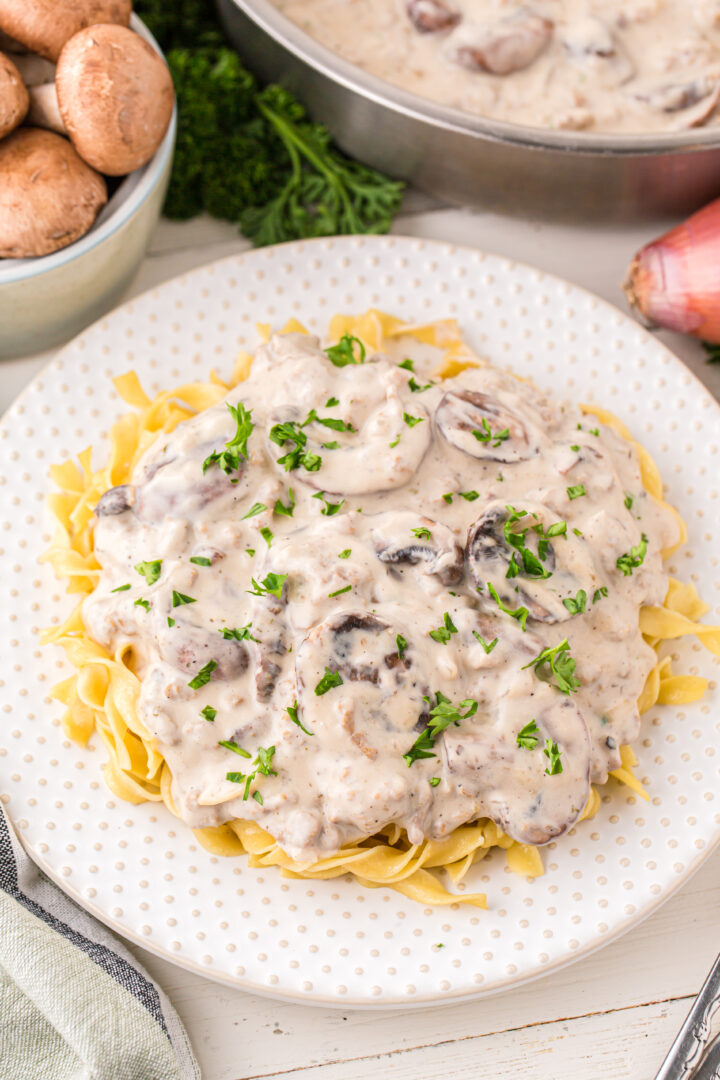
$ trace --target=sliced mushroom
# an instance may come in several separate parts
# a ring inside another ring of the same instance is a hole
[[[210,661],[214,661],[217,665],[212,674],[214,680],[227,681],[236,678],[248,669],[250,655],[244,642],[224,639],[217,629],[207,628],[178,616],[178,609],[172,609],[172,616],[175,620],[174,626],[168,626],[167,618],[171,609],[158,607],[158,616],[154,619],[153,634],[160,658],[178,671],[196,673]]]
[[[544,558],[540,558],[538,543],[544,532],[558,520],[545,505],[525,501],[516,511],[497,500],[487,505],[482,515],[470,528],[466,548],[467,564],[474,581],[491,607],[496,611],[496,605],[487,591],[487,584],[491,584],[504,604],[513,609],[527,607],[529,618],[542,622],[564,622],[574,614],[562,602],[584,589],[588,603],[595,589],[602,583],[596,572],[587,542],[569,532],[548,539]],[[516,512],[523,512],[523,516],[513,521]],[[523,558],[522,549],[527,549],[529,555]]]
[[[461,15],[443,0],[407,0],[406,5],[407,14],[415,29],[424,34],[441,32],[454,28],[461,20]]]
[[[573,825],[586,805],[590,789],[590,740],[586,724],[575,702],[537,680],[532,693],[518,692],[500,697],[491,713],[480,715],[480,719],[449,726],[442,736],[449,774],[459,782],[461,793],[467,783],[467,793],[481,801],[483,814],[490,816],[507,834],[520,843],[542,845],[563,834]],[[544,753],[547,741],[557,746],[563,771],[548,776],[549,757]],[[531,720],[535,720],[537,743],[519,747],[516,736]]]
[[[451,530],[438,522],[420,516],[410,511],[390,511],[372,518],[371,538],[378,558],[384,563],[394,566],[408,565],[419,566],[423,573],[436,576],[443,585],[450,586],[458,583],[463,573],[464,558],[462,549]],[[423,533],[419,538],[415,533],[418,529]],[[423,530],[430,534],[425,536]]]
[[[444,395],[436,410],[435,421],[440,432],[450,444],[472,457],[510,463],[528,459],[538,453],[538,445],[529,424],[493,394],[470,390],[451,390]]]
[[[75,34],[63,49],[57,64],[56,85],[59,109],[69,135],[81,156],[91,165],[106,175],[115,176],[125,175],[139,168],[152,158],[167,132],[174,106],[174,88],[167,65],[153,47],[136,33],[123,26],[97,25]]]
[[[431,442],[432,432],[428,414],[421,404],[414,404],[412,422],[407,423],[404,403],[398,396],[390,395],[379,403],[359,430],[337,435],[315,422],[301,429],[307,439],[306,450],[321,458],[321,467],[313,472],[300,467],[294,475],[313,488],[335,495],[359,495],[395,489],[407,483],[416,472]],[[276,461],[295,447],[289,439],[281,446],[268,439],[268,450]],[[270,427],[287,420],[301,421],[299,411],[286,409],[270,420]],[[341,441],[337,449],[324,449],[322,443]]]
[[[29,95],[16,65],[8,56],[0,51],[0,139],[4,138],[22,122],[28,112],[29,104]]]
[[[19,258],[46,255],[65,247],[87,233],[107,199],[107,189],[104,179],[82,160],[69,141],[54,133],[33,128],[17,129],[0,144],[0,258]]]
[[[575,65],[585,68],[592,67],[593,75],[605,85],[617,86],[626,82],[635,75],[635,66],[616,40],[608,26],[599,19],[591,16],[579,16],[571,21],[562,31],[562,41],[568,55]]]
[[[704,76],[683,83],[669,83],[633,89],[633,97],[658,111],[669,114],[677,114],[677,126],[684,128],[700,126],[708,120],[720,102],[720,82],[715,78]]]
[[[288,628],[285,616],[286,598],[286,590],[280,600],[271,594],[260,597],[253,596],[250,611],[250,618],[253,636],[256,640],[250,647],[254,658],[255,684],[258,701],[265,703],[271,700],[283,669],[283,665],[288,652]]]
[[[480,24],[466,23],[454,34],[449,56],[461,66],[470,70],[504,76],[528,67],[543,53],[553,38],[554,22],[526,6],[494,23]]]
[[[298,691],[307,725],[312,730],[326,730],[330,746],[333,742],[340,753],[349,742],[365,756],[372,758],[400,733],[404,744],[421,716],[428,712],[424,697],[430,694],[425,678],[414,661],[411,634],[407,629],[393,626],[368,611],[354,610],[333,615],[312,629],[297,648],[296,663]],[[324,693],[316,692],[328,670],[342,681]],[[400,628],[408,642],[400,658],[396,638]]]
[[[117,24],[128,27],[132,8],[132,0],[0,0],[0,29],[30,51],[53,61],[57,60],[64,45],[74,34],[86,27],[96,24]]]
[[[95,513],[98,518],[113,516],[118,516],[132,509],[135,503],[135,490],[132,485],[124,484],[109,489],[102,495],[95,508]]]

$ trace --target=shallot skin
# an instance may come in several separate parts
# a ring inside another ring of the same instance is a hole
[[[633,259],[623,288],[631,308],[646,325],[662,327],[691,335],[712,343],[720,343],[720,199],[717,199],[665,234],[640,250]]]

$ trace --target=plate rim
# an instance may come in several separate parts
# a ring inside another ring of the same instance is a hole
[[[223,973],[166,949],[152,938],[133,931],[110,913],[101,909],[43,861],[40,853],[31,849],[22,832],[15,827],[10,805],[3,803],[17,837],[34,864],[70,898],[120,937],[175,966],[219,984],[269,999],[307,1006],[380,1012],[457,1004],[495,996],[544,978],[572,965],[617,941],[656,912],[689,881],[720,846],[720,825],[716,826],[715,835],[667,888],[606,934],[595,933],[587,944],[525,974],[508,975],[498,982],[477,989],[383,996],[381,1001],[353,996],[328,996],[312,990],[305,993],[281,990],[247,977]],[[529,263],[482,249],[435,239],[393,233],[385,235],[366,234],[313,238],[242,250],[207,262],[169,278],[118,305],[57,350],[13,400],[0,418],[0,435],[7,430],[12,410],[34,392],[35,384],[43,379],[56,362],[74,350],[77,341],[97,326],[114,318],[152,294],[203,274],[210,268],[258,257],[269,251],[316,246],[349,245],[351,252],[365,245],[385,246],[389,251],[396,243],[413,245],[415,250],[440,249],[448,257],[459,253],[490,259],[509,269],[519,268],[555,285],[564,286],[588,298],[609,316],[619,317],[668,358],[672,366],[683,373],[708,401],[720,421],[720,402],[680,357],[626,312],[590,290],[567,279]]]

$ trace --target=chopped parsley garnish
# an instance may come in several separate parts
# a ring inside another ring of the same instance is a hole
[[[134,601],[134,605],[143,607],[148,613],[151,606],[149,601],[143,598],[139,598]]]
[[[328,517],[333,516],[339,512],[345,502],[344,498],[338,503],[331,503],[326,497],[325,492],[321,491],[313,495],[312,498],[321,500],[324,505],[321,510],[321,514]]]
[[[418,393],[423,392],[430,388],[435,384],[431,380],[424,385],[420,385],[413,376],[409,380],[408,385],[411,392]]]
[[[626,494],[624,499],[624,503],[625,507],[629,510],[632,508],[634,500],[632,495]]]
[[[595,592],[593,596],[593,604],[597,603],[601,599],[608,596],[608,588],[604,586],[598,588]]]
[[[332,396],[326,401],[325,406],[326,408],[335,407],[340,403],[338,398]]]
[[[571,615],[576,615],[586,612],[587,596],[585,590],[580,589],[575,597],[565,597],[562,602]]]
[[[415,741],[407,754],[402,756],[409,768],[416,760],[435,757],[433,750],[435,741],[444,730],[452,724],[459,725],[461,720],[467,719],[475,714],[478,708],[478,702],[472,699],[465,699],[456,706],[438,690],[436,696],[436,704],[431,708],[427,725]],[[430,697],[423,697],[427,703],[431,704]]]
[[[208,567],[212,565],[211,559],[201,556],[193,556],[188,560],[193,564],[205,567]]]
[[[443,618],[444,625],[437,629],[429,631],[429,636],[438,643],[447,644],[453,634],[458,632],[448,612],[445,612]]]
[[[429,783],[431,787],[437,787],[441,782],[441,778],[439,777],[433,777],[429,779]]]
[[[364,345],[360,339],[352,335],[345,333],[337,344],[326,349],[325,352],[333,365],[340,368],[351,364],[364,363],[366,355],[366,350]],[[356,357],[355,350],[356,346],[359,353],[359,359]]]
[[[353,586],[349,584],[335,591],[328,594],[328,598],[334,598],[347,592],[351,591]]]
[[[398,364],[399,367],[409,371],[414,372],[414,362],[410,359],[406,357],[403,361]]]
[[[305,734],[312,737],[314,734],[304,727],[299,718],[298,711],[299,708],[297,698],[293,705],[286,707],[286,711],[292,723],[299,727]]]
[[[632,547],[630,552],[622,555],[617,558],[616,563],[617,568],[626,576],[632,575],[634,569],[643,564],[648,548],[648,537],[642,532],[640,543]]]
[[[487,419],[484,416],[481,421],[481,426],[482,430],[474,429],[472,431],[473,436],[480,442],[490,444],[495,448],[510,437],[510,433],[508,428],[496,432],[492,432],[491,427]]]
[[[336,441],[333,441],[320,444],[323,449],[335,450],[340,448],[340,443]]]
[[[573,532],[576,536],[580,537],[584,537],[582,531],[577,528],[573,528]]]
[[[172,606],[173,608],[197,602],[195,598],[188,596],[173,589],[172,594]]]
[[[176,620],[168,615],[167,620],[167,625],[170,629],[176,625]]]
[[[282,423],[275,424],[270,430],[269,435],[270,440],[280,447],[284,447],[286,443],[294,443],[294,448],[285,453],[277,459],[277,463],[283,466],[286,471],[292,471],[302,466],[306,471],[313,472],[318,471],[322,464],[322,459],[317,455],[307,451],[307,436],[300,425],[293,421],[287,421]]]
[[[210,660],[203,666],[188,684],[190,688],[195,690],[199,689],[210,681],[212,674],[218,665],[216,661]]]
[[[222,635],[225,640],[235,640],[239,641],[250,640],[256,642],[259,640],[252,635],[252,623],[248,623],[244,627],[232,628],[225,627],[217,629]]]
[[[200,714],[206,721],[211,722],[215,720],[217,713],[217,709],[207,704],[200,712]]]
[[[247,513],[243,515],[242,520],[249,519],[267,510],[267,506],[263,503],[259,502],[255,502]]]
[[[267,748],[258,747],[256,757],[252,764],[257,767],[252,772],[246,775],[238,772],[226,773],[226,778],[232,782],[237,783],[245,782],[245,789],[243,795],[243,802],[249,798],[251,784],[259,773],[265,776],[278,775],[271,767],[271,762],[275,752],[275,746]],[[262,795],[257,801],[262,805]],[[255,791],[253,798],[260,793]],[[252,756],[247,753],[247,757]]]
[[[538,729],[536,721],[534,718],[517,733],[516,742],[519,747],[529,750],[534,750],[539,741],[539,737],[536,733]]]
[[[338,558],[343,559],[347,559],[351,555],[352,549],[348,548],[338,553]]]
[[[419,527],[411,529],[411,533],[419,539],[423,539],[428,540],[431,538],[431,533],[429,529],[425,527]]]
[[[258,789],[253,793],[252,797],[259,805],[263,806],[263,798],[261,793]]]
[[[271,594],[280,599],[282,593],[283,585],[289,574],[280,575],[270,571],[260,584],[253,578],[250,579],[254,589],[246,591],[252,595],[261,596]]]
[[[549,545],[547,536],[559,534],[559,530],[551,534],[544,532],[542,523],[521,529],[512,528],[521,518],[529,516],[525,510],[516,510],[508,504],[509,515],[504,525],[504,536],[507,544],[514,549],[506,573],[506,578],[514,578],[520,573],[539,579],[547,579],[553,574],[541,564],[547,555]],[[531,529],[539,535],[537,556],[525,543],[527,534]],[[564,522],[555,524],[566,527]]]
[[[132,585],[129,583],[116,587],[110,591],[113,593],[123,592],[131,589]]]
[[[453,500],[453,493],[445,493],[442,495],[442,499],[448,504],[452,504]]]
[[[271,546],[274,535],[271,529],[266,526],[259,530],[260,533],[269,548]]]
[[[490,643],[486,643],[481,634],[478,631],[474,630],[472,632],[477,641],[480,643],[486,654],[490,654],[496,646],[498,642],[498,638],[496,636]]]
[[[325,673],[316,686],[314,692],[316,696],[322,696],[330,690],[343,684],[343,680],[339,673],[333,671],[329,668],[325,666]]]
[[[231,740],[220,740],[217,744],[245,758],[249,759],[253,756],[248,752]]]
[[[470,490],[465,492],[458,492],[459,495],[465,500],[469,502],[473,502],[479,498],[479,493],[475,490]]]
[[[240,784],[245,781],[245,774],[240,772],[232,771],[230,772],[226,772],[226,780],[235,783]]]
[[[529,615],[528,609],[523,606],[513,609],[509,608],[500,598],[493,584],[488,581],[487,587],[490,594],[500,610],[516,620],[520,623],[521,628],[525,633],[526,627],[526,622]]]
[[[286,506],[279,497],[274,504],[273,512],[278,515],[292,517],[294,512],[295,504],[296,506],[293,490],[290,486],[288,490],[288,503]]]
[[[567,487],[566,489],[568,497],[572,501],[587,494],[584,484]]]
[[[408,427],[412,428],[425,420],[425,417],[417,417],[410,414],[406,412],[403,412],[403,419],[405,423]]]
[[[562,693],[568,694],[572,691],[577,691],[581,684],[579,679],[574,675],[576,664],[575,660],[569,655],[569,641],[565,639],[560,643],[553,647],[544,648],[537,657],[529,663],[523,666],[522,670],[533,666],[537,672],[544,664],[548,664],[557,687]]]
[[[562,773],[563,769],[560,752],[557,743],[549,739],[546,739],[546,744],[543,752],[549,760],[549,765],[545,770],[546,775],[554,775]]]
[[[396,638],[396,644],[398,656],[399,659],[402,659],[407,648],[407,641],[402,634],[397,633]]]
[[[248,555],[252,558],[255,555],[256,551],[254,548],[246,548],[245,550]]]
[[[160,578],[162,567],[162,560],[154,560],[141,562],[135,565],[134,568],[145,580],[147,585],[152,585]]]
[[[571,450],[576,452],[580,450],[580,446],[576,444],[575,445],[571,445],[570,448]]]
[[[319,416],[314,408],[309,411],[306,419],[299,425],[303,428],[314,422],[318,423],[333,430],[344,432],[349,431],[354,433],[355,430],[352,424],[344,421],[341,419],[328,417],[324,418]]]
[[[247,460],[248,456],[247,442],[255,426],[252,422],[252,410],[247,410],[241,402],[236,406],[226,403],[228,409],[237,424],[235,435],[225,444],[225,449],[221,451],[215,451],[204,460],[202,468],[204,474],[211,466],[216,465],[228,475],[239,470],[241,457]]]
[[[401,440],[401,434],[399,434],[396,438],[395,440],[388,444],[389,448],[393,448],[397,446]]]
[[[594,436],[599,437],[599,428],[592,428],[594,429],[589,429],[589,433],[593,435]]]

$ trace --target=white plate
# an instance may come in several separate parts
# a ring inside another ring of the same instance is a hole
[[[318,883],[282,879],[276,870],[251,870],[244,859],[217,859],[198,846],[188,828],[153,803],[134,807],[111,797],[102,780],[103,747],[78,748],[62,738],[59,705],[46,695],[67,670],[58,652],[38,649],[37,630],[68,612],[72,601],[36,559],[50,539],[51,526],[43,508],[48,465],[93,443],[102,456],[108,425],[126,409],[113,390],[109,377],[133,367],[153,392],[216,368],[228,373],[238,347],[253,348],[255,320],[280,325],[293,314],[322,333],[332,313],[378,306],[412,320],[455,315],[478,351],[566,397],[603,404],[618,413],[657,459],[674,502],[689,521],[691,540],[669,567],[678,577],[693,580],[712,602],[720,585],[717,556],[719,415],[716,403],[678,360],[628,318],[584,291],[547,274],[483,253],[410,239],[364,237],[291,244],[232,257],[167,283],[124,306],[73,341],[30,386],[5,417],[0,600],[0,640],[3,658],[0,739],[0,791],[31,855],[78,902],[130,939],[186,968],[255,992],[304,1002],[378,1008],[453,1000],[497,992],[585,955],[645,918],[695,871],[720,838],[717,747],[719,726],[711,694],[694,706],[654,709],[644,720],[638,770],[652,797],[649,805],[613,784],[598,816],[545,849],[546,875],[531,882],[508,873],[500,851],[474,869],[465,887],[486,890],[491,910],[423,908],[386,889],[367,890],[346,879]],[[710,676],[717,671],[710,654],[691,639],[672,648],[686,670]]]

